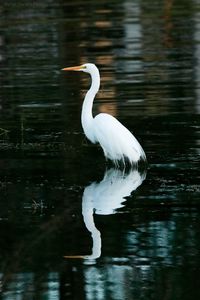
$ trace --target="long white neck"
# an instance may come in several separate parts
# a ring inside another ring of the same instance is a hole
[[[95,143],[96,141],[92,124],[93,122],[93,118],[92,109],[94,98],[99,89],[100,85],[100,75],[98,69],[94,66],[90,73],[91,77],[91,84],[90,88],[86,94],[83,104],[82,109],[81,117],[81,121],[84,132],[87,137],[91,142]]]

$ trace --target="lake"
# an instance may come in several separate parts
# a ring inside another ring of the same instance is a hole
[[[57,1],[48,0],[40,1],[4,1],[0,5],[0,163],[0,277],[1,300],[37,299],[132,300],[180,300],[200,299],[199,281],[200,269],[200,121],[200,0],[161,0]],[[98,65],[101,76],[101,88],[94,102],[93,115],[103,112],[113,115],[134,133],[144,149],[148,160],[148,167],[124,171],[107,163],[99,146],[90,143],[83,134],[80,119],[83,98],[90,85],[90,76],[81,72],[62,72],[61,68],[82,64],[88,62]]]

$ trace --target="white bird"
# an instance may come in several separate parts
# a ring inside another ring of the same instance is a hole
[[[129,130],[124,126],[114,117],[106,113],[101,113],[94,117],[93,118],[92,110],[93,102],[96,94],[99,90],[100,84],[100,76],[98,68],[94,64],[90,63],[87,63],[79,66],[63,68],[62,70],[67,71],[82,71],[90,74],[92,82],[90,88],[87,92],[84,100],[82,108],[81,121],[84,132],[87,138],[93,143],[99,143],[103,150],[105,157],[113,161],[115,165],[118,165],[119,161],[122,161],[124,167],[127,160],[131,166],[135,165],[141,160],[146,161],[146,156],[144,151],[141,146],[137,140]]]

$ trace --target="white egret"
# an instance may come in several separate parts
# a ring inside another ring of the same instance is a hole
[[[94,117],[93,118],[92,109],[93,103],[95,96],[99,89],[100,85],[100,76],[98,68],[93,64],[87,63],[79,66],[63,68],[62,70],[67,71],[82,71],[90,74],[92,82],[90,88],[86,94],[83,104],[82,108],[81,121],[84,132],[87,138],[93,143],[99,143],[103,150],[105,157],[113,161],[116,166],[120,160],[124,165],[127,160],[131,165],[135,165],[140,160],[146,161],[146,156],[144,151],[141,146],[137,140],[129,130],[124,126],[114,117],[106,113],[101,113]]]

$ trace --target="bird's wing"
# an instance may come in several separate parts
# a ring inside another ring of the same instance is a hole
[[[102,147],[106,156],[111,159],[118,160],[122,159],[124,157],[128,157],[130,160],[132,156],[132,161],[136,161],[140,159],[140,158],[145,159],[145,154],[142,148],[137,140],[127,128],[120,123],[117,119],[110,115],[105,113],[101,113],[94,118],[94,126],[95,134],[96,138]]]

